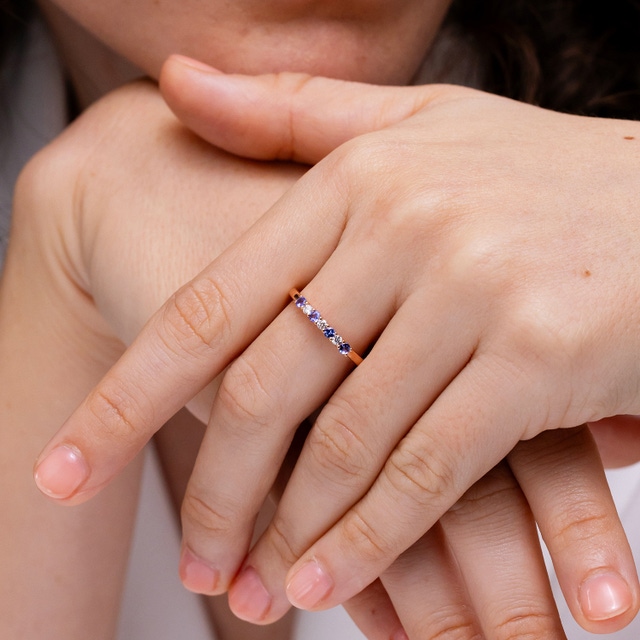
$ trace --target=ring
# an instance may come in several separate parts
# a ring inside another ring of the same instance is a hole
[[[321,315],[319,311],[310,304],[305,297],[302,296],[298,290],[294,288],[289,293],[295,304],[322,333],[331,342],[335,345],[340,353],[353,361],[355,365],[359,365],[363,360],[352,348],[329,324]]]

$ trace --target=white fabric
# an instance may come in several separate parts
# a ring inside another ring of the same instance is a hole
[[[142,495],[118,635],[118,640],[215,640],[210,635],[200,599],[182,588],[176,573],[179,549],[179,535],[159,473],[157,462],[153,455],[148,457],[144,475]],[[9,123],[0,133],[0,266],[9,220],[12,188],[20,168],[33,153],[60,132],[65,127],[66,113],[62,75],[51,45],[41,24],[36,22],[32,29],[29,47],[21,61],[21,72],[13,78],[10,98],[6,117]],[[608,476],[614,496],[637,558],[640,558],[640,464],[626,469],[609,472]],[[321,614],[302,614],[295,632],[295,640],[360,640],[364,638],[340,608]],[[569,640],[587,640],[594,637],[581,629],[573,622],[557,586],[552,570],[552,582],[566,626]],[[640,636],[640,616],[628,627],[620,633],[598,637],[619,640],[638,640]]]

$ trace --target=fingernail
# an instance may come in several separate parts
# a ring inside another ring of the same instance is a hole
[[[612,572],[594,574],[587,578],[581,585],[579,594],[582,611],[586,618],[595,621],[611,619],[624,613],[632,606],[633,602],[631,591],[627,583],[619,574]]]
[[[234,614],[241,619],[250,622],[260,622],[264,620],[271,606],[272,601],[272,597],[265,587],[260,577],[255,569],[249,566],[242,570],[232,585],[229,591],[229,605]]]
[[[405,631],[402,629],[400,630],[394,634],[392,640],[409,640],[409,638]]]
[[[199,72],[203,72],[218,75],[222,75],[222,72],[198,60],[193,59],[189,57],[177,54],[171,56],[172,60],[176,61],[183,65],[195,70]]]
[[[216,591],[219,580],[219,572],[194,555],[188,548],[184,548],[181,555],[179,572],[183,585],[190,591],[201,594],[211,595]]]
[[[81,453],[77,448],[67,445],[62,445],[52,450],[47,456],[37,463],[34,473],[35,482],[40,491],[53,498],[62,499],[70,497],[86,480],[89,476],[89,468]]]
[[[333,580],[324,571],[316,561],[311,561],[304,565],[293,577],[287,585],[287,595],[291,604],[300,609],[312,609],[328,596],[334,586]]]

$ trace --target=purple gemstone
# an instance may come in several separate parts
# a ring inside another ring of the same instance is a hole
[[[329,327],[326,329],[325,329],[323,333],[324,333],[325,337],[330,339],[335,336],[335,331],[333,328]]]
[[[348,355],[351,351],[351,346],[347,343],[342,343],[339,347],[339,352],[343,355]]]
[[[301,308],[307,304],[307,299],[302,296],[301,296],[296,299],[295,304],[298,308]]]
[[[319,312],[315,310],[311,312],[308,317],[311,322],[315,323],[319,320],[321,316]]]

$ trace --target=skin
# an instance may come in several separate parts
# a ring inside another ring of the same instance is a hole
[[[102,3],[90,3],[79,0],[38,0],[56,34],[66,62],[82,98],[95,99],[132,76],[137,68],[150,77],[157,78],[168,55],[176,53],[192,56],[228,72],[259,73],[287,70],[381,84],[407,84],[421,66],[451,0],[401,0],[392,3],[385,0],[282,0],[266,3],[261,0],[195,0],[166,2],[113,0]]]
[[[226,70],[250,72],[280,70],[285,60],[289,69],[302,68],[313,73],[380,82],[406,82],[415,72],[424,55],[425,34],[434,33],[443,9],[430,13],[427,21],[424,8],[413,2],[413,10],[419,9],[424,22],[415,22],[416,13],[411,11],[408,3],[406,11],[399,11],[397,20],[389,20],[389,15],[379,6],[380,11],[372,10],[371,3],[355,6],[353,16],[362,18],[366,14],[379,28],[372,27],[368,32],[377,34],[377,42],[386,42],[390,35],[397,36],[388,41],[403,43],[402,51],[390,51],[386,48],[372,47],[369,39],[362,36],[361,30],[351,25],[346,34],[334,24],[338,5],[325,5],[313,11],[307,5],[304,9],[314,17],[310,20],[301,20],[305,44],[319,42],[318,52],[313,47],[302,54],[301,40],[297,40],[293,30],[282,33],[272,28],[274,23],[299,26],[300,3],[283,3],[272,16],[264,16],[263,9],[255,5],[247,5],[243,20],[248,16],[254,21],[270,28],[250,30],[246,47],[230,48],[222,33],[213,31],[207,34],[214,39],[206,42],[210,48],[212,41],[216,42],[213,53],[209,50],[201,57]],[[156,76],[160,61],[167,52],[161,47],[166,46],[195,55],[201,52],[189,47],[205,49],[205,42],[186,37],[181,16],[165,11],[159,19],[157,32],[145,25],[145,33],[125,30],[123,36],[120,21],[117,29],[110,24],[114,9],[129,19],[124,24],[141,24],[140,16],[134,12],[145,7],[148,16],[159,17],[159,13],[149,13],[149,8],[139,4],[131,10],[130,3],[109,5],[111,11],[71,3],[58,3],[91,32],[139,67]],[[340,60],[341,68],[329,66],[324,56],[320,56],[321,49],[330,45],[335,50],[344,52],[344,56],[335,56]],[[247,36],[246,32],[234,31],[234,11],[229,9],[230,13],[219,23],[227,26],[234,37]],[[118,332],[122,339],[130,339],[141,326],[131,323]],[[81,59],[77,51],[67,51],[67,59],[72,60]],[[358,52],[383,51],[384,55],[378,58]],[[271,54],[265,58],[258,56],[261,47],[266,47]],[[85,102],[91,100],[94,93],[88,90],[83,94]],[[296,150],[291,156],[304,158],[306,153]],[[430,30],[422,30],[414,25],[425,25],[429,22]],[[117,323],[115,316],[106,315],[109,323]],[[51,21],[55,20],[55,10],[50,9]],[[187,10],[184,14],[192,19],[195,14]],[[172,40],[174,36],[183,39],[179,44]],[[238,52],[226,56],[222,50]],[[157,34],[172,36],[162,40]],[[77,70],[76,77],[82,77],[81,70]],[[216,22],[222,14],[216,13]],[[390,62],[388,68],[382,60]],[[199,7],[190,4],[197,11]],[[94,485],[92,491],[100,486]]]
[[[25,479],[36,446],[118,356],[130,332],[136,335],[166,297],[243,234],[302,175],[299,166],[249,162],[215,150],[180,128],[150,84],[129,87],[99,102],[26,167],[16,194],[15,229],[0,295],[1,351],[15,356],[1,359],[3,423],[14,427],[3,431],[3,447],[12,473]],[[513,637],[564,638],[540,556],[530,503],[548,540],[564,584],[570,593],[574,585],[608,567],[632,576],[633,564],[588,430],[556,431],[517,447],[510,462],[500,464],[465,493],[435,527],[413,545],[381,578],[347,603],[349,611],[371,640],[436,637],[491,638]],[[110,535],[115,523],[127,533],[134,513],[121,496],[135,496],[138,476],[125,473],[113,493],[103,492],[95,498],[99,516],[83,506],[64,511],[39,498],[29,483],[12,490],[3,485],[5,517],[17,525],[4,531],[11,543],[1,545],[0,561],[8,592],[0,601],[0,628],[7,637],[30,637],[21,625],[46,626],[48,638],[63,638],[112,637],[122,576],[97,581],[66,558],[85,547],[109,568],[124,566],[127,537]],[[185,448],[184,430],[194,428],[183,422],[162,435],[173,450],[165,451],[165,466],[191,468],[193,460]],[[104,453],[112,448],[111,437],[126,441],[136,434],[93,429],[93,444]],[[23,567],[50,566],[44,576],[63,576],[66,586],[51,595],[50,581],[40,576],[34,589],[34,578]],[[252,631],[224,627],[222,637],[283,637],[281,628]],[[220,377],[193,404],[194,413],[208,413]],[[597,626],[616,629],[633,614],[633,602],[626,612]],[[231,604],[235,612],[247,617],[246,600],[236,589]],[[44,388],[56,399],[45,406],[27,401]],[[26,512],[33,522],[47,522],[47,529],[21,524]],[[94,590],[87,602],[79,598],[89,580]],[[253,459],[246,447],[238,462]],[[94,569],[96,560],[92,556],[83,566]],[[105,537],[95,538],[96,521]],[[194,589],[192,573],[184,581]],[[177,488],[176,499],[181,500],[184,489]],[[57,363],[66,363],[63,378]],[[39,466],[40,482],[48,475]],[[282,570],[276,562],[273,576]]]

